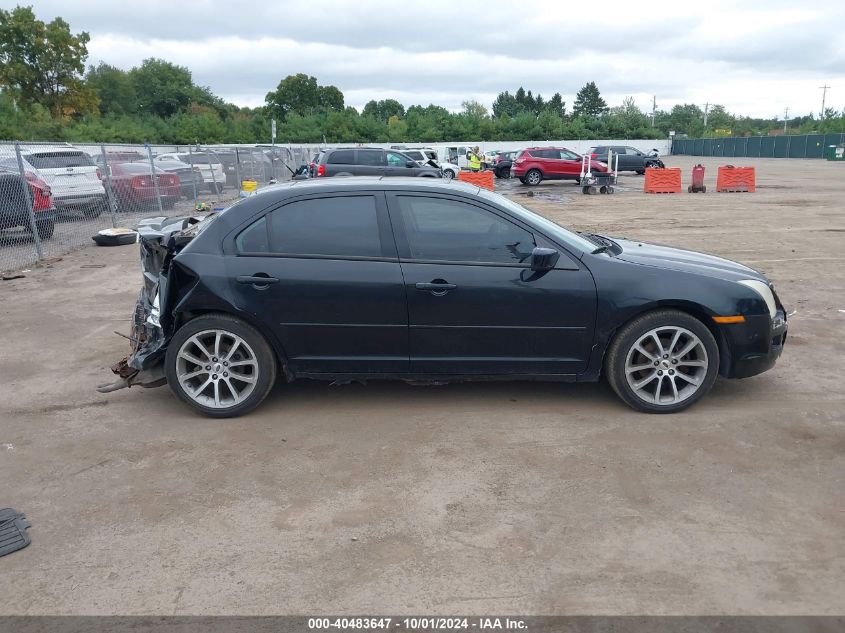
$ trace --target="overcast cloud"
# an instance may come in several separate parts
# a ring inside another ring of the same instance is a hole
[[[283,2],[245,3],[211,0],[145,0],[139,3],[31,0],[41,20],[60,15],[76,30],[90,32],[89,63],[105,62],[127,69],[154,55],[190,68],[196,81],[230,102],[257,107],[284,76],[302,71],[343,90],[347,104],[360,108],[370,99],[394,98],[406,105],[435,103],[456,111],[466,99],[477,99],[489,107],[498,92],[523,86],[547,98],[560,91],[570,109],[576,90],[593,79],[610,105],[617,105],[626,96],[633,96],[642,109],[650,111],[653,94],[662,110],[682,102],[724,104],[730,111],[755,116],[782,116],[785,106],[795,115],[820,111],[822,84],[829,83],[827,106],[845,108],[845,49],[841,27],[845,20],[845,2],[834,0],[811,2],[659,2],[472,2],[464,0],[395,3],[356,1]],[[0,0],[0,7],[9,8],[15,4]]]

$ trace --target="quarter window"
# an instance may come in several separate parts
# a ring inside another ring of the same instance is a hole
[[[534,237],[531,233],[487,210],[459,201],[442,198],[431,198],[416,196],[397,196],[398,204],[405,228],[411,258],[419,260],[452,261],[510,264],[523,263],[529,258],[535,245]]]
[[[354,164],[354,150],[337,150],[330,154],[328,162],[330,164]]]

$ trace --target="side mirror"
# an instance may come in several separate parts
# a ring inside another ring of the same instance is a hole
[[[537,272],[543,272],[553,269],[560,257],[560,253],[554,249],[542,247],[535,247],[532,252],[531,256],[530,265],[531,270]]]
[[[406,163],[406,167],[409,168],[414,168],[419,166],[416,162],[412,160],[408,160]]]

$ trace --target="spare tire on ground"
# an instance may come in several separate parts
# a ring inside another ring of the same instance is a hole
[[[138,232],[131,229],[122,228],[113,228],[101,230],[95,235],[92,238],[98,246],[115,246],[132,244],[137,243],[139,236]]]

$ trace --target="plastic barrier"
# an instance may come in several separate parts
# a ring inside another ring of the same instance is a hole
[[[736,167],[729,165],[719,167],[717,177],[717,192],[755,192],[755,167]]]
[[[681,193],[681,168],[649,168],[645,170],[644,193]]]
[[[476,172],[462,170],[458,174],[458,180],[474,185],[491,190],[495,190],[494,183],[494,172],[491,170]]]
[[[241,190],[247,192],[252,192],[257,190],[258,182],[252,179],[244,179],[241,184]]]

